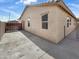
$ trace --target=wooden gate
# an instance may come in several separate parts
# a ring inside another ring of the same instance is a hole
[[[22,28],[22,24],[18,22],[10,22],[6,23],[6,31],[13,30],[21,30]]]

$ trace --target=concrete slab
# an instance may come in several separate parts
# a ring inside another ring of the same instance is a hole
[[[38,46],[27,37],[22,33],[19,31],[15,31],[17,32],[5,33],[5,34],[2,38],[0,42],[0,59],[37,59],[41,58],[42,59],[46,59],[46,57],[50,59],[54,59],[53,56],[51,56],[47,53],[44,51]],[[44,56],[43,57],[43,55],[44,55]]]
[[[33,42],[44,51],[50,55],[51,56],[53,56],[57,59],[79,59],[79,28],[77,29],[66,37],[64,40],[57,44],[55,44],[46,40],[43,38],[41,38],[35,35],[25,31],[20,31]]]
[[[42,55],[39,59],[52,59],[52,56],[48,56],[48,54],[44,54],[46,55]],[[54,59],[54,58],[53,57],[53,59]]]

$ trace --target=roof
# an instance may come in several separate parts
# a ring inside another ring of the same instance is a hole
[[[28,10],[28,7],[39,7],[48,6],[52,5],[50,6],[55,5],[56,5],[63,9],[63,10],[69,14],[76,19],[77,19],[70,9],[68,7],[63,1],[58,2],[52,3],[53,2],[49,3],[50,2],[46,3],[43,3],[35,5],[26,6],[22,14],[19,19],[21,19],[21,18],[25,12],[27,8]]]
[[[26,6],[24,9],[24,10],[21,15],[19,19],[17,20],[20,20],[26,10],[29,6]]]

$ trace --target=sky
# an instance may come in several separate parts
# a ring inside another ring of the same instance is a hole
[[[0,0],[0,21],[6,21],[13,20],[17,20],[21,15],[26,5],[37,4],[41,3],[48,2],[48,0]],[[76,17],[79,17],[79,0],[64,0],[64,1],[66,4],[74,14]],[[10,18],[9,20],[9,16],[10,14]]]

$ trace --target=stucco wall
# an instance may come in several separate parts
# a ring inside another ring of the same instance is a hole
[[[0,40],[3,35],[5,31],[5,23],[1,22],[0,23]]]
[[[26,24],[23,26],[25,30],[35,34],[42,37],[47,39],[48,40],[53,41],[51,42],[57,43],[63,39],[64,37],[64,23],[65,17],[69,14],[64,13],[61,9],[56,6],[52,6],[48,7],[32,7],[28,8],[26,12],[24,14],[21,20],[24,20],[22,21]],[[49,17],[48,22],[48,29],[42,29],[42,23],[41,19],[42,21],[41,16],[45,14],[48,14],[48,19]],[[71,25],[73,26],[69,29],[65,31],[67,32],[66,35],[68,35],[73,29],[74,31],[75,25]],[[32,26],[28,27],[28,23],[27,23],[29,16],[31,20],[30,19],[31,25]],[[74,24],[74,19],[72,21]]]
[[[43,37],[53,42],[55,42],[57,34],[56,31],[57,33],[56,28],[56,19],[55,21],[56,15],[55,17],[56,11],[55,12],[56,7],[54,5],[53,7],[55,8],[49,7],[33,7],[28,9],[24,14],[22,18],[22,21],[23,19],[25,23],[24,28],[25,30],[35,34],[39,36]],[[46,29],[42,29],[42,23],[41,19],[42,21],[41,16],[43,15],[46,14],[48,14],[49,19],[48,22],[49,23],[47,31]],[[31,21],[31,25],[29,28],[28,25],[27,21],[29,20],[27,20],[30,16],[31,20],[30,23]],[[52,10],[51,11],[51,9],[52,9]],[[52,13],[51,14],[51,12],[52,12]],[[51,34],[51,35],[50,36],[50,34]]]
[[[74,29],[75,31],[76,25],[77,27],[76,21],[77,20],[68,14],[69,13],[63,12],[63,10],[59,8],[58,7],[56,11],[58,12],[57,17],[57,30],[58,36],[56,37],[60,40],[58,41],[57,39],[58,42],[62,40],[64,38],[64,34],[66,36],[72,32]],[[71,24],[68,28],[67,25],[67,17],[70,17],[71,21]],[[65,25],[65,29],[64,27]]]

